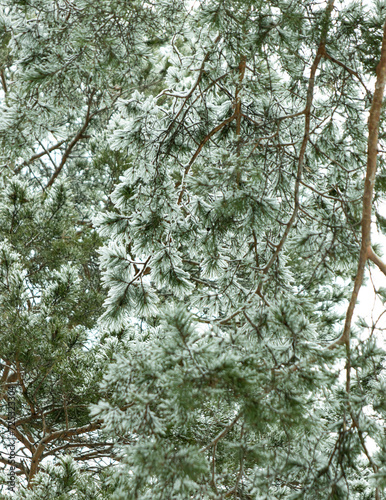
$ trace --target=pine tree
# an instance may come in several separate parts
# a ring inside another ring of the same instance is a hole
[[[370,245],[371,216],[375,213],[380,231],[386,226],[379,209],[385,192],[384,133],[382,102],[386,71],[385,4],[276,0],[133,1],[120,0],[82,1],[15,0],[1,2],[0,78],[2,86],[0,122],[1,161],[0,270],[2,392],[0,461],[4,464],[4,498],[12,498],[5,485],[9,467],[7,417],[13,401],[16,421],[11,433],[16,439],[17,498],[180,499],[383,498],[385,486],[385,356],[379,325],[354,320],[353,311],[366,267],[374,265],[385,272],[379,249]],[[384,302],[385,291],[375,291]]]

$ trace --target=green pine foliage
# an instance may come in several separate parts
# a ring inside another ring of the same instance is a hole
[[[0,350],[1,374],[0,431],[1,494],[5,498],[31,499],[50,498],[161,500],[214,499],[379,499],[385,496],[386,475],[385,404],[385,352],[380,321],[360,318],[351,329],[351,348],[327,348],[341,333],[357,267],[361,238],[362,200],[367,151],[368,121],[386,13],[384,2],[262,0],[144,1],[0,0],[0,235]],[[7,494],[7,416],[10,388],[15,388],[17,492]],[[379,153],[374,199],[377,227],[383,232],[384,161]],[[385,127],[381,119],[378,148],[384,151]],[[386,296],[382,287],[375,293],[384,304]]]
[[[17,498],[25,500],[48,500],[52,498],[56,498],[60,500],[65,500],[71,497],[75,500],[104,500],[110,498],[108,495],[108,489],[99,486],[94,480],[92,473],[85,474],[71,457],[67,456],[62,458],[55,463],[48,463],[45,468],[44,472],[39,472],[36,478],[33,490],[21,490]],[[15,497],[6,495],[3,499],[10,499]]]
[[[101,251],[101,264],[108,297],[101,323],[113,333],[137,324],[137,331],[105,376],[104,389],[115,387],[111,396],[94,409],[114,435],[131,442],[121,448],[122,462],[116,473],[118,485],[115,498],[371,498],[380,473],[374,451],[368,452],[370,436],[382,450],[381,414],[374,409],[368,378],[378,365],[372,388],[383,371],[383,349],[358,330],[350,357],[353,376],[350,396],[345,389],[346,353],[341,349],[331,353],[326,346],[338,336],[344,318],[338,313],[350,294],[349,283],[355,273],[360,232],[363,171],[366,155],[366,119],[370,102],[367,86],[379,57],[382,24],[381,5],[370,12],[358,6],[327,8],[308,2],[207,2],[200,3],[183,19],[183,27],[163,52],[168,65],[164,88],[158,95],[136,92],[120,106],[120,120],[115,121],[111,144],[116,151],[125,151],[131,162],[111,197],[115,208],[95,219],[100,235],[110,241]],[[327,55],[321,60],[314,87],[310,90],[309,73],[322,38]],[[372,61],[356,46],[364,31],[362,46],[377,44],[377,58]],[[306,140],[304,118],[311,97],[312,101]]]

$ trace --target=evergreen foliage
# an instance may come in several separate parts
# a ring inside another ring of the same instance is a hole
[[[4,498],[14,498],[6,492],[8,388],[16,387],[17,498],[176,499],[381,499],[386,495],[385,382],[385,348],[378,320],[343,324],[348,301],[353,301],[352,282],[358,280],[365,230],[365,178],[373,111],[381,82],[386,3],[274,0],[130,1],[2,0],[0,22],[0,73],[2,85],[0,117],[1,171],[0,234],[0,355],[2,366],[1,439],[0,460],[4,465]],[[380,231],[386,231],[381,206],[385,193],[384,124],[381,113],[373,210]],[[386,267],[371,248],[366,257],[385,272]],[[385,302],[383,287],[375,293]]]

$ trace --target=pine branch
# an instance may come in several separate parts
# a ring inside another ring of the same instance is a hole
[[[324,58],[328,59],[332,62],[340,66],[346,70],[351,76],[355,76],[361,84],[366,92],[366,94],[370,94],[360,75],[358,72],[349,67],[345,64],[332,56],[326,51],[324,55]]]
[[[183,179],[181,183],[181,188],[178,199],[178,205],[180,205],[182,201],[182,198],[185,187],[184,184],[184,179],[188,174],[194,162],[199,155],[202,149],[207,142],[217,133],[230,123],[238,116],[234,112],[231,117],[228,118],[218,125],[207,134],[201,142],[195,152],[185,169]]]
[[[368,259],[369,259],[379,268],[382,273],[386,275],[386,265],[375,253],[371,246],[368,249]]]
[[[38,471],[39,465],[43,454],[46,447],[49,443],[58,439],[63,439],[68,437],[77,436],[86,433],[94,431],[100,428],[102,424],[101,420],[81,427],[68,429],[69,430],[61,430],[53,432],[47,436],[40,440],[33,454],[30,471],[28,478],[28,488],[32,489],[32,481],[34,477]]]
[[[27,166],[32,163],[36,160],[39,159],[55,150],[60,148],[66,141],[66,139],[65,139],[47,148],[42,152],[34,155],[28,160],[19,165],[19,166],[15,167],[14,172],[16,174],[20,173],[23,167]]]
[[[236,87],[234,106],[234,112],[231,117],[228,118],[218,125],[207,134],[201,142],[193,155],[185,169],[181,185],[181,189],[179,195],[177,204],[181,205],[184,189],[184,181],[190,170],[205,144],[216,134],[223,129],[223,128],[234,120],[236,120],[236,134],[238,138],[241,130],[241,120],[242,116],[241,109],[241,101],[239,96],[243,80],[245,75],[246,63],[246,57],[242,55],[238,69],[239,71],[239,76],[238,83]]]
[[[59,175],[70,155],[73,149],[76,145],[82,138],[88,127],[92,119],[98,112],[91,113],[91,108],[93,100],[96,90],[94,89],[91,93],[88,101],[88,105],[84,123],[78,132],[69,144],[64,152],[60,163],[47,183],[44,189],[46,189],[53,185],[56,179]]]
[[[200,451],[203,452],[210,450],[213,446],[216,446],[219,441],[228,434],[228,433],[234,426],[240,418],[241,417],[241,413],[239,413],[231,422],[231,423],[224,428],[209,444],[201,448]]]
[[[329,348],[331,349],[339,345],[345,344],[348,348],[350,341],[350,334],[352,319],[358,296],[363,281],[365,266],[368,259],[371,259],[379,268],[381,261],[373,252],[371,246],[371,222],[373,193],[377,164],[379,124],[383,100],[384,89],[386,82],[386,21],[384,25],[381,53],[381,58],[376,70],[377,77],[374,94],[369,116],[368,125],[369,134],[368,142],[367,166],[363,198],[362,221],[362,230],[361,247],[359,256],[356,276],[352,293],[347,311],[343,333]]]
[[[291,229],[296,220],[300,205],[299,198],[300,185],[302,178],[304,164],[305,154],[309,140],[310,134],[311,112],[313,102],[316,73],[320,62],[326,51],[325,47],[329,22],[334,3],[334,0],[329,0],[325,15],[326,19],[324,28],[322,32],[320,43],[310,71],[310,75],[307,92],[306,104],[304,112],[305,120],[304,135],[299,154],[297,173],[294,192],[294,210],[285,228],[284,233],[275,251],[271,257],[263,271],[264,275],[268,273],[269,269],[273,266],[287,239]],[[262,286],[260,282],[258,289],[260,292]]]
[[[9,427],[8,422],[0,417],[0,425],[1,425],[7,429],[9,429],[15,436],[31,453],[35,453],[35,448],[33,444],[17,429],[16,425]]]
[[[20,364],[17,360],[16,364],[17,372],[17,380],[22,390],[22,393],[24,397],[30,408],[31,412],[32,415],[36,414],[36,410],[34,405],[30,397],[29,396],[26,386],[25,386],[23,377],[20,368]]]

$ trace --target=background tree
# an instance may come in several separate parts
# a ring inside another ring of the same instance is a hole
[[[90,419],[88,406],[100,398],[99,384],[104,367],[116,348],[114,341],[101,344],[96,324],[105,295],[101,287],[96,250],[102,242],[91,224],[91,215],[111,204],[108,195],[128,160],[119,153],[111,150],[106,142],[107,126],[120,96],[130,95],[133,86],[156,85],[161,76],[148,75],[147,45],[157,44],[154,12],[139,3],[99,2],[55,2],[39,1],[1,1],[0,32],[0,73],[2,86],[0,119],[1,169],[0,233],[1,237],[0,264],[0,360],[1,364],[0,461],[9,472],[9,387],[16,387],[15,423],[11,431],[17,439],[15,464],[21,490],[27,485],[32,489],[34,477],[42,464],[70,453],[80,465],[79,474],[84,470],[100,472],[115,454],[111,440],[99,432],[100,422]],[[132,64],[140,58],[142,64]]]

